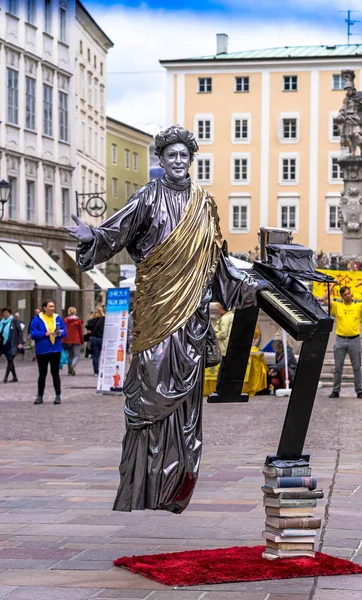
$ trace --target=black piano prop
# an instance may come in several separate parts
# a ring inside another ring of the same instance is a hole
[[[300,459],[312,411],[329,336],[333,326],[333,319],[325,312],[316,299],[301,280],[311,280],[333,282],[333,278],[315,271],[312,259],[313,251],[305,247],[292,243],[292,232],[284,229],[261,228],[259,234],[261,254],[261,261],[254,261],[252,270],[247,272],[257,280],[268,282],[268,289],[261,289],[257,295],[257,306],[235,311],[219,392],[211,394],[208,398],[208,403],[247,402],[249,396],[241,393],[259,310],[260,308],[294,338],[303,342],[299,358],[298,365],[276,456],[267,457],[270,463],[275,459]]]
[[[334,321],[322,308],[302,280],[312,280],[332,282],[333,278],[315,271],[312,259],[313,252],[306,247],[292,243],[291,231],[262,228],[260,234],[261,261],[254,261],[251,275],[262,283],[268,282],[268,287],[262,286],[257,294],[257,306],[236,311],[221,379],[219,394],[210,394],[208,402],[234,402],[247,401],[249,397],[241,392],[259,309],[261,309],[294,338],[303,342],[278,448],[277,454],[267,456],[263,470],[265,479],[263,503],[265,507],[266,521],[263,536],[266,541],[266,549],[261,556],[270,560],[302,556],[314,557],[315,536],[322,520],[314,516],[313,508],[323,495],[323,490],[316,490],[317,480],[311,471],[308,454],[303,454],[303,448],[312,411],[329,336]]]

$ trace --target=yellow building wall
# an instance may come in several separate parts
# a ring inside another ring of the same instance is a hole
[[[234,86],[235,74],[212,74],[212,94],[197,93],[198,74],[186,74],[185,79],[185,126],[194,132],[196,114],[209,113],[214,115],[214,144],[207,144],[199,143],[199,155],[212,153],[214,164],[213,186],[203,186],[210,190],[217,202],[222,232],[229,245],[229,250],[237,252],[244,252],[254,248],[257,243],[257,232],[259,228],[260,214],[260,170],[261,110],[261,73],[251,74],[242,72],[244,77],[249,75],[251,84],[250,92],[244,93],[234,93]],[[237,234],[229,232],[229,194],[250,193],[251,216],[250,225],[250,233]],[[231,153],[250,153],[251,162],[250,185],[232,185],[231,180]],[[251,143],[232,143],[232,113],[251,113]],[[193,167],[190,172],[193,177]]]
[[[261,131],[262,117],[262,68],[258,73],[239,70],[221,73],[185,73],[185,127],[195,132],[195,114],[212,114],[214,119],[214,138],[212,144],[199,142],[199,155],[210,153],[213,157],[213,185],[202,185],[214,195],[218,207],[222,231],[231,251],[246,252],[257,246],[257,232],[260,226],[260,190],[262,145],[268,137]],[[291,193],[291,199],[297,192],[299,203],[299,226],[293,241],[309,246],[310,235],[309,224],[311,216],[310,211],[311,90],[312,80],[311,70],[290,70],[290,64],[284,69],[281,63],[279,71],[270,71],[269,146],[268,208],[268,227],[278,227],[278,196]],[[328,233],[326,228],[327,194],[332,193],[338,195],[344,185],[329,183],[329,152],[340,153],[339,143],[330,141],[330,112],[339,112],[346,92],[332,90],[333,74],[340,74],[340,67],[326,69],[317,63],[312,69],[318,68],[319,76],[318,105],[318,130],[316,134],[318,146],[317,172],[318,180],[317,207],[313,207],[312,221],[317,210],[316,236],[317,241],[315,250],[329,252],[342,252],[342,233]],[[229,231],[230,207],[230,194],[250,194],[250,233],[233,233]],[[251,166],[250,185],[232,185],[231,180],[231,153],[250,153]],[[279,181],[280,153],[297,153],[299,158],[299,181],[297,185],[281,185]],[[233,113],[251,113],[251,143],[232,144],[232,128],[231,121]],[[282,143],[279,138],[280,113],[299,113],[299,137],[297,143]],[[250,91],[245,93],[234,93],[235,76],[250,76]],[[285,75],[298,75],[298,91],[283,91],[283,77]],[[198,77],[212,77],[212,93],[198,93]],[[173,98],[174,124],[180,111],[178,105],[178,76],[174,76],[174,93]],[[357,89],[361,89],[360,70],[355,68],[356,77],[355,84]],[[190,172],[194,178],[194,168]]]
[[[283,72],[274,72],[270,74],[270,137],[269,182],[269,217],[268,222],[270,227],[278,227],[278,194],[299,193],[299,227],[294,236],[294,242],[308,245],[309,195],[309,160],[310,138],[310,116],[309,112],[310,102],[310,72],[296,71],[288,72],[288,75],[298,75],[298,91],[283,91]],[[299,153],[299,185],[280,185],[279,180],[280,153]],[[281,113],[299,113],[299,141],[295,143],[280,143],[279,136],[280,119]]]

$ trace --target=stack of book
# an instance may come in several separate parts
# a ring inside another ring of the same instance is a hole
[[[262,557],[269,559],[304,556],[315,557],[314,545],[317,532],[321,525],[321,519],[314,516],[313,510],[317,503],[317,499],[322,498],[324,494],[322,490],[317,490],[317,478],[311,474],[310,464],[304,459],[294,460],[276,460],[264,466],[263,471],[265,478],[265,484],[262,488],[264,495],[264,503],[266,515],[266,525],[263,534],[266,541],[266,549]]]

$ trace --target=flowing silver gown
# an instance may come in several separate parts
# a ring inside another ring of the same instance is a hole
[[[254,302],[257,284],[246,274],[241,275],[222,252],[213,281],[209,282],[202,302],[186,323],[174,333],[153,347],[135,354],[124,384],[126,432],[123,442],[120,469],[120,483],[113,509],[121,511],[157,509],[180,513],[186,508],[191,498],[197,479],[202,447],[202,408],[205,359],[205,339],[209,324],[209,303],[212,296],[227,309],[249,305]],[[79,244],[77,251],[79,268],[86,271],[96,264],[107,261],[125,246],[136,265],[141,261],[170,234],[179,223],[190,195],[190,177],[181,186],[162,178],[151,182],[136,192],[125,207],[93,231],[94,242]]]

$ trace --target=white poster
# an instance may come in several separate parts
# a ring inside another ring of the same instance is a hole
[[[106,312],[105,323],[101,354],[97,388],[97,392],[118,393],[122,391],[124,382],[126,362],[127,336],[130,296],[130,288],[110,288],[107,293]]]

